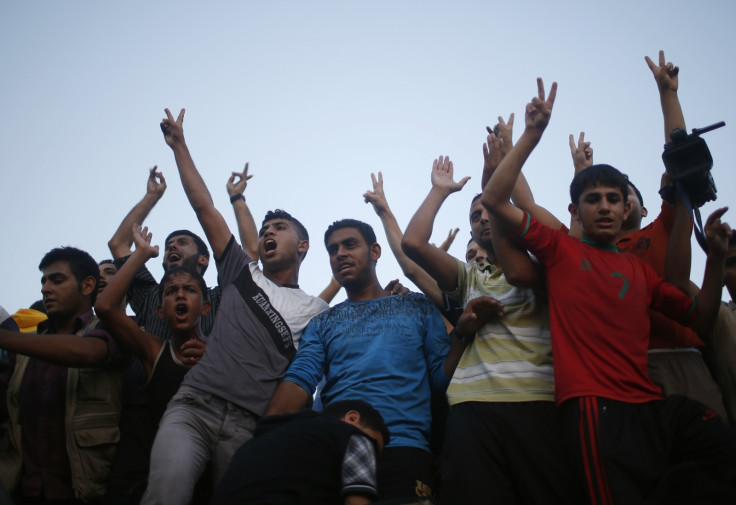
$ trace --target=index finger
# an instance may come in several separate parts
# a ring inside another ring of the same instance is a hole
[[[584,132],[581,132],[579,136],[578,145],[578,147],[582,148],[585,147],[584,136],[585,135]]]
[[[552,105],[554,102],[556,97],[557,87],[557,83],[553,81],[552,85],[548,99],[548,100]]]
[[[545,100],[545,93],[543,81],[541,77],[537,77],[538,94],[538,98],[543,101]]]
[[[652,72],[654,72],[656,68],[656,66],[652,60],[647,56],[645,56],[645,60],[648,66]]]
[[[174,121],[173,117],[169,109],[167,108],[165,108],[165,113],[167,117],[168,120],[173,121]]]

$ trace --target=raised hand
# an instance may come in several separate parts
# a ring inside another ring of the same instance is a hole
[[[249,163],[246,161],[243,172],[233,172],[229,178],[226,185],[228,194],[231,197],[241,194],[243,194],[247,186],[247,181],[253,177],[253,175],[248,175]],[[236,178],[238,179],[236,183]]]
[[[469,337],[474,334],[485,324],[491,319],[497,317],[501,317],[505,314],[503,310],[504,305],[496,299],[486,296],[480,296],[469,301],[458,320],[455,330],[458,334],[464,337]]]
[[[586,142],[584,138],[585,134],[584,132],[580,132],[578,141],[576,146],[573,134],[569,134],[569,143],[574,166],[576,174],[582,170],[589,167],[593,164],[593,150],[589,141]]]
[[[149,176],[147,182],[147,193],[160,198],[164,193],[167,187],[166,182],[161,172],[157,172],[157,166],[155,166],[150,169]]]
[[[394,279],[389,282],[384,289],[388,296],[396,295],[400,296],[404,296],[411,292],[408,288],[403,285],[398,279]]]
[[[718,209],[709,215],[704,227],[704,231],[710,252],[713,252],[724,256],[727,253],[729,240],[733,232],[728,224],[720,220],[729,207],[724,207]]]
[[[363,195],[365,203],[370,203],[373,207],[374,211],[379,215],[389,210],[389,206],[386,199],[383,187],[383,183],[382,172],[378,171],[378,177],[373,173],[371,173],[371,178],[373,187],[373,191],[368,190]]]
[[[459,232],[459,228],[455,228],[449,230],[447,238],[440,244],[439,248],[446,252],[447,252],[454,241],[456,236]]]
[[[483,151],[484,161],[483,172],[481,180],[481,190],[483,190],[498,166],[505,155],[507,151],[504,147],[504,143],[503,139],[498,137],[493,131],[488,135],[486,143],[483,144]]]
[[[142,227],[137,223],[133,225],[133,230],[132,230],[134,242],[136,246],[136,252],[140,251],[146,254],[147,258],[153,258],[159,256],[159,246],[151,246],[152,234],[148,231],[148,227]]]
[[[489,134],[493,133],[502,140],[501,146],[502,148],[502,155],[507,154],[513,146],[513,142],[512,135],[513,131],[514,113],[510,113],[508,122],[504,121],[502,116],[498,116],[498,122],[492,130],[487,125],[486,129]]]
[[[182,108],[176,120],[173,117],[168,108],[165,111],[167,117],[162,120],[160,126],[166,142],[172,149],[176,144],[184,143],[183,124],[185,109]]]
[[[540,137],[550,120],[553,106],[556,97],[557,83],[553,82],[550,91],[549,96],[545,99],[545,91],[543,82],[541,78],[537,78],[538,92],[538,96],[534,97],[526,107],[525,122],[526,131],[535,133]]]
[[[679,67],[675,66],[670,62],[666,62],[664,53],[661,49],[659,52],[659,64],[657,65],[647,56],[644,57],[647,64],[652,72],[658,87],[661,93],[667,91],[676,92],[679,84],[678,79]]]
[[[433,188],[447,191],[449,193],[453,193],[461,190],[470,178],[468,175],[458,182],[454,182],[454,172],[453,165],[448,156],[440,156],[439,158],[434,160],[431,177]]]

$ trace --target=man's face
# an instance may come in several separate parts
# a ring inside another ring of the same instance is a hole
[[[209,312],[209,302],[204,302],[204,297],[199,282],[188,273],[180,272],[164,280],[162,298],[158,316],[165,320],[172,330],[188,330],[196,326],[200,316]]]
[[[300,255],[308,250],[309,245],[306,240],[300,240],[296,227],[291,221],[281,218],[277,218],[265,222],[259,232],[258,253],[265,270],[278,271],[289,268],[299,261]]]
[[[96,288],[95,279],[91,276],[79,283],[71,270],[67,261],[57,261],[43,269],[41,282],[42,286],[41,292],[46,310],[50,319],[65,320],[80,315],[91,307],[91,294]]]
[[[631,210],[627,218],[622,225],[622,229],[628,231],[639,231],[641,227],[641,221],[643,217],[646,217],[648,211],[641,204],[633,186],[629,185],[628,188],[628,193],[627,200],[631,208]]]
[[[481,202],[480,197],[471,204],[470,215],[471,234],[474,241],[482,248],[486,250],[492,249],[491,231],[489,214]]]
[[[335,278],[342,286],[348,288],[365,286],[372,281],[374,276],[375,262],[380,256],[380,245],[367,243],[358,229],[353,227],[346,227],[335,230],[329,237],[326,245],[332,271]]]
[[[467,246],[466,253],[466,263],[475,263],[480,266],[486,261],[487,256],[485,250],[478,245],[475,241],[470,241]]]
[[[178,266],[188,266],[195,269],[201,273],[202,266],[208,264],[208,259],[205,255],[200,255],[197,245],[192,236],[184,235],[176,235],[169,238],[165,245],[165,252],[163,262],[163,266],[165,271]]]
[[[579,199],[578,205],[570,204],[569,208],[573,218],[579,220],[583,236],[604,244],[614,243],[624,221],[628,216],[630,211],[630,203],[624,200],[622,192],[619,188],[603,186],[585,188]]]
[[[98,294],[102,292],[106,286],[110,283],[112,279],[117,273],[117,269],[114,264],[110,263],[103,263],[99,265],[100,279],[98,283],[97,288]]]

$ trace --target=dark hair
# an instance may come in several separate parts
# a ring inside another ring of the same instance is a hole
[[[307,231],[300,221],[299,221],[287,212],[281,209],[277,209],[273,211],[268,211],[264,218],[262,222],[262,228],[266,222],[275,219],[283,219],[287,220],[291,222],[295,225],[297,230],[297,234],[300,240],[309,241],[309,236]]]
[[[340,229],[347,228],[356,228],[369,246],[374,245],[377,241],[375,233],[372,227],[368,223],[353,219],[344,219],[333,222],[327,229],[324,236],[325,247],[326,246],[329,238],[332,233]]]
[[[164,284],[173,277],[179,274],[189,274],[198,284],[201,291],[203,300],[208,300],[208,293],[206,283],[203,277],[196,269],[190,266],[182,265],[181,266],[177,266],[165,272],[158,286],[159,294],[159,299],[162,303],[164,292]]]
[[[104,260],[97,262],[98,266],[100,266],[104,264],[113,264],[114,266],[114,260],[112,259],[104,259]]]
[[[297,230],[297,235],[300,240],[309,241],[309,236],[307,231],[303,224],[287,212],[281,209],[275,209],[277,210],[267,212],[262,222],[262,228],[267,223],[265,222],[276,219],[284,219],[294,224]],[[303,261],[308,251],[306,251],[300,254],[301,260]]]
[[[734,233],[733,233],[729,240],[729,246],[733,246],[736,245],[736,232]]]
[[[361,415],[361,423],[368,428],[380,432],[383,438],[384,446],[388,446],[390,439],[390,433],[381,414],[367,402],[360,400],[342,400],[327,405],[323,410],[323,414],[338,418],[343,418],[348,411],[355,410]]]
[[[472,198],[471,202],[471,206],[477,200],[482,197],[482,193],[478,193]]]
[[[628,186],[629,182],[627,177],[615,168],[609,165],[603,164],[596,164],[585,169],[576,174],[570,186],[570,194],[572,203],[578,205],[580,197],[587,188],[601,186],[611,187],[620,189],[624,200],[628,198]]]
[[[644,206],[643,202],[643,198],[639,190],[629,178],[627,174],[623,174],[626,178],[628,182],[628,183],[633,189],[640,203],[641,208],[642,207]]]
[[[209,259],[210,255],[209,250],[206,244],[199,236],[188,230],[183,229],[171,232],[166,238],[164,242],[164,248],[171,238],[175,236],[181,235],[185,235],[191,237],[195,243],[198,249],[198,253],[200,256],[204,256]],[[203,275],[209,265],[205,264],[201,266],[201,272]]]
[[[86,252],[76,248],[67,246],[53,249],[46,254],[42,259],[39,265],[39,270],[42,271],[52,264],[59,261],[67,262],[72,273],[77,280],[79,290],[81,291],[81,282],[88,277],[93,277],[95,281],[95,288],[91,294],[91,302],[93,305],[96,299],[97,291],[96,287],[99,282],[100,277],[98,263]]]

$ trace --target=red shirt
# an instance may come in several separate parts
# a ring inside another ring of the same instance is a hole
[[[639,257],[651,266],[660,277],[665,278],[665,260],[667,248],[674,220],[674,207],[663,201],[660,213],[654,221],[638,231],[618,240],[616,245],[621,252],[628,252]],[[694,330],[677,322],[655,311],[650,311],[651,324],[650,341],[649,348],[698,347],[704,347],[705,345]]]
[[[550,308],[550,319],[555,375],[555,397],[558,404],[568,399],[581,396],[598,396],[631,403],[641,403],[662,398],[661,390],[649,378],[647,369],[650,323],[648,311],[650,307],[676,319],[685,320],[694,311],[694,300],[675,287],[663,281],[650,266],[631,254],[621,253],[612,245],[596,244],[585,238],[581,241],[543,225],[525,213],[525,220],[517,239],[545,265]]]

